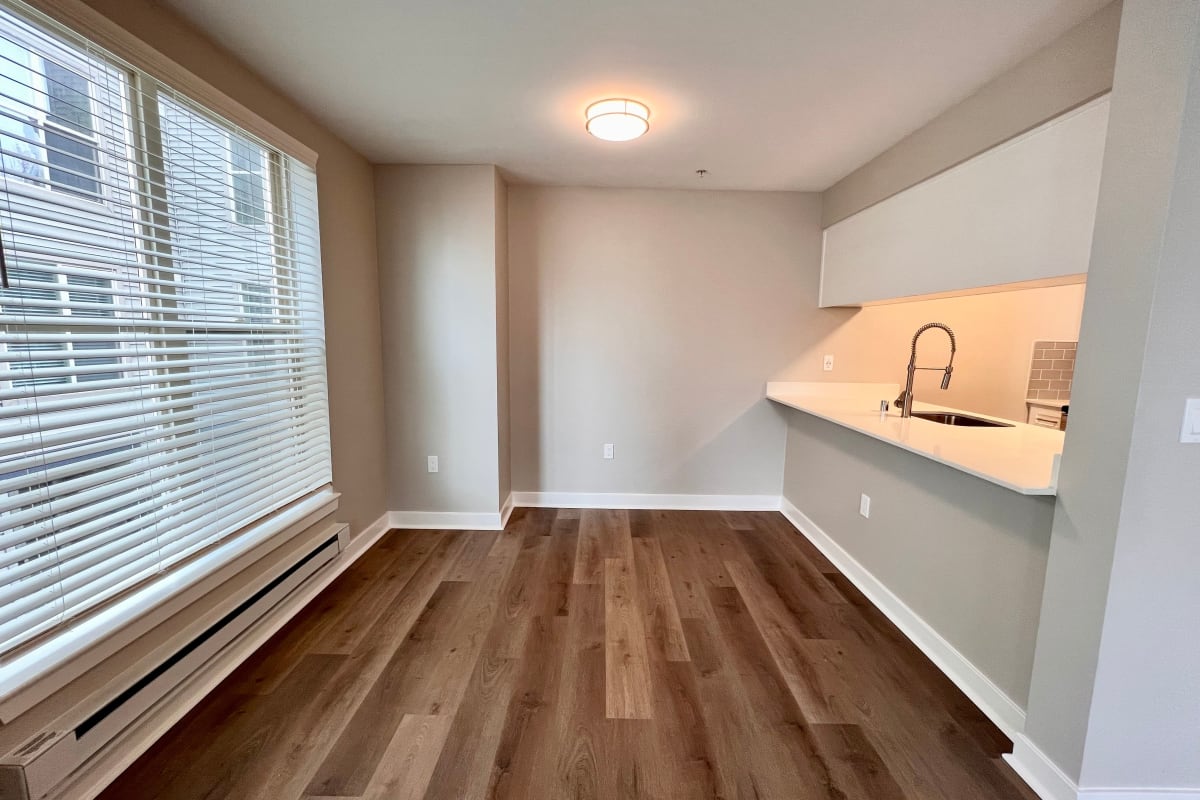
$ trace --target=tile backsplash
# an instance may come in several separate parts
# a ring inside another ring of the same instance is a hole
[[[1027,399],[1050,400],[1069,402],[1075,366],[1077,342],[1051,341],[1034,341],[1027,395]]]

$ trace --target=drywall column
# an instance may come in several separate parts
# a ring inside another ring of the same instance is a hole
[[[495,222],[494,228],[496,263],[495,275],[497,328],[496,363],[498,394],[498,499],[502,509],[511,493],[511,433],[509,395],[509,294],[508,235],[508,188],[499,171],[494,170]]]
[[[507,400],[501,396],[507,344],[506,297],[504,187],[494,166],[423,166],[391,165],[376,167],[375,177],[389,466],[389,498],[391,511],[498,515],[502,501],[502,457],[507,460],[506,424],[500,422]],[[487,526],[486,518],[462,519],[468,527]],[[436,454],[440,471],[429,473],[426,459]],[[447,525],[452,519],[430,519],[431,524]]]
[[[1195,634],[1200,597],[1200,525],[1195,492],[1200,483],[1200,445],[1180,444],[1180,426],[1186,396],[1200,396],[1200,37],[1200,5],[1193,0],[1126,2],[1122,16],[1108,137],[1071,412],[1060,479],[1025,734],[1014,756],[1019,767],[1055,765],[1082,788],[1124,788],[1121,798],[1141,796],[1140,790],[1171,788],[1200,790],[1197,732],[1200,728],[1200,638]]]

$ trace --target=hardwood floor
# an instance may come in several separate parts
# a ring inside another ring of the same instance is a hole
[[[1037,800],[1000,758],[1010,742],[778,513],[517,510],[504,532],[391,532],[110,786],[104,800],[224,798],[536,799],[583,798],[809,798],[824,800]]]

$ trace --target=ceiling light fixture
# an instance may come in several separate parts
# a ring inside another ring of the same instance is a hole
[[[642,103],[627,99],[607,99],[591,104],[586,110],[586,129],[595,137],[609,141],[628,141],[644,135],[649,129],[649,108]]]

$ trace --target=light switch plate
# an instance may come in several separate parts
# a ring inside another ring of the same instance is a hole
[[[614,444],[610,443],[605,443],[603,447],[603,458],[610,460],[615,458]]]
[[[871,501],[870,497],[864,494],[861,494],[859,512],[864,518],[870,518],[870,505]]]
[[[439,465],[438,456],[434,455],[427,456],[427,469],[429,473],[435,473],[439,472]]]
[[[1189,398],[1186,402],[1183,422],[1180,439],[1181,443],[1200,443],[1200,398]]]
[[[834,368],[834,355],[830,354],[826,354],[823,359],[823,371],[832,371]]]

